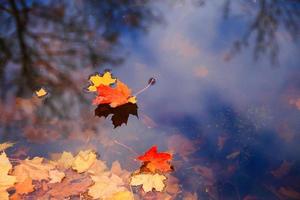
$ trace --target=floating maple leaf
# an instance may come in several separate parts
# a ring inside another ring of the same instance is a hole
[[[122,125],[124,123],[126,125],[130,114],[138,117],[138,112],[137,114],[138,107],[136,104],[130,103],[126,103],[126,104],[113,108],[108,104],[100,104],[95,110],[95,115],[101,117],[103,117],[102,116],[106,118],[108,115],[112,114],[111,120],[115,128]]]
[[[118,80],[117,79],[116,85],[115,87],[111,87],[106,85],[99,85],[97,88],[98,96],[94,99],[93,104],[97,105],[102,104],[108,104],[113,108],[117,107],[118,106],[123,105],[127,103],[131,103],[135,104],[137,101],[135,96],[131,96],[131,90],[125,84]]]
[[[116,82],[116,79],[114,78],[112,78],[112,74],[108,71],[103,74],[104,75],[96,74],[89,77],[90,85],[87,89],[88,91],[92,92],[96,92],[98,87],[101,85],[109,86],[110,85]]]
[[[173,170],[173,168],[170,163],[170,162],[172,159],[172,155],[168,153],[164,152],[157,153],[157,146],[153,146],[143,155],[138,157],[139,160],[144,162],[144,165],[141,167],[144,167],[151,171],[151,172],[155,172],[157,170],[163,172],[169,172]]]
[[[47,95],[48,93],[49,92],[45,89],[43,88],[39,88],[41,89],[35,91],[36,96],[40,98],[41,98]]]

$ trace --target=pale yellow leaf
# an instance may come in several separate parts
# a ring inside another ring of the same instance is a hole
[[[80,151],[76,156],[72,164],[72,169],[76,170],[78,173],[82,173],[88,170],[93,164],[96,160],[96,154],[91,150],[87,150],[85,151]]]
[[[6,190],[11,187],[13,186],[16,181],[16,177],[8,175],[9,172],[12,168],[12,166],[5,152],[4,152],[0,154],[0,199],[3,200],[8,200],[8,196],[9,196]]]
[[[60,167],[63,168],[68,169],[72,166],[74,159],[73,155],[72,154],[72,153],[64,151],[61,156],[59,160],[57,160],[57,164],[59,168]]]
[[[47,163],[43,163],[43,159],[44,158],[36,157],[31,160],[27,159],[23,160],[19,165],[15,166],[13,173],[16,177],[18,182],[22,182],[26,180],[27,178],[31,178],[32,180],[36,180],[40,181],[41,180],[45,180],[49,179],[49,172],[50,170],[55,168],[55,166],[51,164]]]
[[[157,174],[147,174],[141,173],[143,174],[136,174],[131,177],[130,185],[135,186],[143,185],[142,186],[142,187],[145,192],[149,192],[153,189],[160,192],[164,190],[165,185],[163,181],[167,178],[163,175]]]
[[[92,176],[92,180],[96,183],[90,187],[88,191],[88,194],[95,199],[104,199],[108,198],[112,196],[112,194],[123,191],[124,191],[128,190],[123,186],[124,184],[121,178],[113,174],[108,173],[104,173],[98,176]]]
[[[65,173],[57,170],[50,170],[49,172],[49,176],[51,180],[50,181],[49,183],[60,183],[65,176]]]
[[[12,167],[12,166],[5,152],[4,152],[0,154],[0,176],[3,175],[7,175],[9,171]]]
[[[0,144],[0,152],[6,150],[8,148],[12,147],[15,143],[10,142],[7,142]]]
[[[103,173],[107,168],[106,164],[104,164],[106,163],[100,160],[96,160],[91,166],[88,170],[87,172],[93,175],[95,175]]]

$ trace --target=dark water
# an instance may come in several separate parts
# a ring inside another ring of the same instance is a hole
[[[199,199],[300,199],[300,79],[299,38],[300,2],[295,0],[247,0],[243,1],[217,0],[176,0],[172,1],[122,0],[29,1],[1,0],[0,13],[0,142],[13,141],[17,143],[10,153],[18,151],[30,156],[48,156],[52,153],[67,150],[75,152],[82,149],[93,148],[109,163],[118,159],[126,169],[132,171],[140,165],[133,159],[153,145],[158,145],[161,151],[173,151],[175,171],[173,175],[179,179],[182,192],[197,193]],[[83,90],[88,84],[88,77],[95,72],[103,72],[104,68],[109,70],[136,92],[146,85],[150,77],[156,77],[157,83],[138,96],[139,118],[130,117],[127,125],[114,129],[109,119],[94,117],[93,95]],[[41,100],[34,97],[34,91],[42,86],[49,90],[49,95]],[[183,199],[181,193],[176,198]]]

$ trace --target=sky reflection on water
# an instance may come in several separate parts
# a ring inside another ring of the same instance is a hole
[[[74,100],[74,107],[64,112],[71,114],[71,118],[53,116],[50,111],[49,120],[40,122],[33,117],[30,122],[35,129],[40,128],[44,131],[46,126],[49,132],[45,132],[42,138],[39,132],[33,137],[33,130],[24,128],[28,122],[17,119],[18,123],[5,126],[7,118],[3,117],[0,129],[1,141],[16,140],[22,145],[27,145],[30,149],[30,155],[47,155],[64,150],[76,151],[83,148],[93,147],[100,152],[101,157],[109,163],[115,160],[120,160],[123,166],[129,170],[135,169],[138,165],[134,158],[154,144],[158,145],[160,149],[169,149],[175,153],[175,175],[185,191],[197,192],[200,199],[253,199],[287,199],[292,197],[282,193],[281,188],[288,188],[300,192],[300,150],[299,145],[300,116],[299,41],[292,39],[293,35],[278,22],[279,26],[276,33],[278,52],[272,58],[272,40],[266,51],[256,55],[257,39],[253,36],[248,38],[248,46],[241,47],[241,51],[236,51],[234,44],[246,34],[261,5],[260,1],[231,2],[227,18],[224,19],[225,1],[210,1],[203,4],[199,1],[157,1],[147,4],[136,5],[138,9],[158,11],[160,18],[159,23],[146,23],[146,32],[134,31],[127,27],[120,27],[119,39],[120,43],[110,48],[110,54],[125,55],[117,68],[115,62],[96,62],[96,68],[90,68],[91,63],[81,62],[89,65],[75,68],[73,72],[65,67],[60,68],[74,80],[78,80],[75,85],[80,88],[85,102]],[[93,117],[94,108],[90,103],[93,97],[82,89],[87,85],[87,79],[90,74],[96,71],[102,72],[106,68],[110,68],[113,74],[131,87],[134,92],[144,87],[150,77],[156,77],[157,83],[138,96],[139,118],[130,117],[128,125],[113,129],[110,121]],[[47,113],[38,110],[58,96],[64,96],[67,101],[73,97],[66,92],[69,86],[64,88],[59,84],[60,91],[53,90],[49,97],[39,106],[37,111],[28,111],[29,115]],[[283,162],[291,162],[291,169],[283,176],[277,179],[271,172],[278,169]],[[4,107],[10,104],[7,99],[13,98],[19,94],[15,94],[1,99]],[[292,4],[297,9],[300,4],[286,1],[286,5],[275,3],[278,7]],[[6,69],[8,77],[12,76],[10,70]],[[18,64],[10,64],[9,68]],[[62,135],[61,130],[67,130]],[[53,85],[49,84],[50,90]]]

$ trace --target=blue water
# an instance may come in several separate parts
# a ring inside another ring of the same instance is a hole
[[[43,14],[31,15],[23,29],[15,22],[16,18],[1,10],[0,20],[3,25],[0,29],[0,40],[14,55],[9,57],[5,48],[1,49],[1,96],[0,141],[17,141],[16,146],[10,150],[11,154],[24,146],[28,148],[27,154],[31,156],[48,156],[52,153],[67,150],[75,152],[84,148],[95,148],[102,158],[109,163],[115,160],[120,160],[123,167],[133,172],[140,164],[133,159],[153,145],[158,145],[161,151],[172,151],[174,155],[174,176],[178,178],[182,191],[176,198],[181,200],[186,192],[197,193],[199,199],[300,199],[300,134],[300,103],[299,14],[300,4],[296,1],[273,1],[269,0],[243,1],[198,1],[194,0],[158,1],[133,1],[78,1],[53,4],[54,1],[27,1],[28,7],[41,6],[48,8],[49,16],[45,16],[45,26],[42,18],[36,17]],[[84,90],[88,83],[88,76],[96,72],[102,73],[104,69],[110,69],[112,73],[136,92],[146,85],[150,77],[156,78],[156,84],[138,96],[139,118],[131,116],[127,124],[114,129],[109,119],[94,117],[95,106],[91,103],[94,96]],[[33,91],[41,85],[49,90],[49,95],[41,100],[32,100]],[[29,59],[25,58],[17,36],[19,32],[23,33]],[[290,167],[276,177],[272,172],[279,168],[284,162],[288,162]],[[60,39],[45,39],[45,46],[41,45],[41,40],[47,37],[42,31]],[[210,170],[210,175],[199,170],[199,166]],[[52,65],[52,72],[47,65],[40,64],[41,60]],[[32,32],[42,39],[37,40],[27,32]],[[9,8],[10,4],[5,1],[2,5]],[[65,23],[57,25],[52,20]],[[23,5],[17,3],[17,7],[21,9]],[[188,147],[181,147],[185,141]],[[283,187],[291,192],[283,192]],[[81,19],[82,11],[85,18]],[[26,19],[21,15],[21,21]]]

